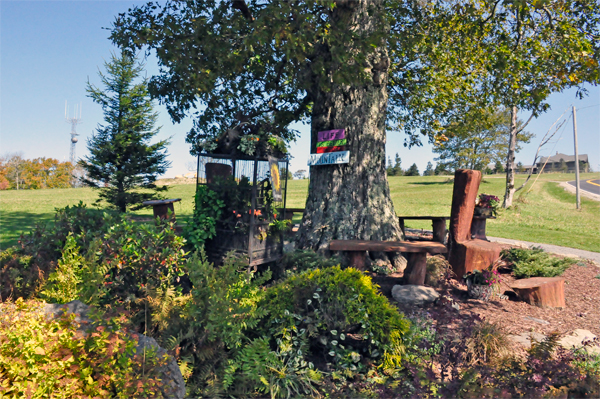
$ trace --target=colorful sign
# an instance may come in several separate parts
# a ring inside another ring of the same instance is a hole
[[[280,202],[283,200],[282,196],[281,185],[280,172],[278,162],[276,158],[269,156],[268,158],[270,169],[270,178],[272,189],[273,200]]]
[[[308,164],[312,166],[319,165],[338,164],[349,163],[349,151],[346,151],[347,140],[345,136],[345,129],[333,129],[335,130],[322,131],[318,132],[318,140],[316,146],[316,154],[311,154]]]
[[[342,164],[349,163],[349,151],[337,151],[339,152],[334,152],[311,154],[307,164],[310,166],[326,165],[337,164]]]
[[[333,129],[335,130],[322,131],[318,132],[318,142],[328,141],[333,140],[345,139],[345,129]]]

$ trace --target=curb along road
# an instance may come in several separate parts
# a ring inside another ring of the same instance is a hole
[[[539,247],[549,253],[566,256],[573,256],[593,261],[598,266],[600,266],[600,253],[565,247],[548,244],[536,243],[505,238],[491,237],[487,236],[488,240],[494,242],[527,247],[529,248],[534,247]]]

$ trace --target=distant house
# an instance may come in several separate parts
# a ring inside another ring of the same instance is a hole
[[[548,157],[541,157],[535,166],[534,173],[560,172],[575,173],[575,155],[568,155],[556,152],[556,155]],[[580,168],[580,172],[588,172],[589,168],[588,154],[579,154]]]

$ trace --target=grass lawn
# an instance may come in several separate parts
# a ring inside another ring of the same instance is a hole
[[[514,205],[511,209],[501,212],[497,220],[488,220],[487,231],[488,235],[564,246],[600,252],[600,203],[582,198],[582,211],[575,210],[575,195],[564,191],[556,182],[574,180],[574,174],[545,174],[540,176],[530,192],[526,193],[531,185],[517,193]],[[0,247],[4,249],[16,243],[20,234],[28,232],[38,223],[47,223],[53,219],[54,209],[76,204],[81,201],[92,207],[97,195],[89,188],[43,190],[3,191],[0,196]],[[396,213],[403,216],[422,215],[449,216],[453,185],[448,176],[426,177],[390,177],[389,182]],[[180,221],[185,221],[192,213],[195,184],[171,185],[166,197],[171,198],[182,198],[181,202],[175,204],[175,213]],[[304,207],[309,180],[291,180],[289,184],[287,203],[289,207]],[[504,176],[486,176],[480,187],[480,193],[492,194],[502,198],[504,191]],[[407,227],[431,229],[429,222],[407,221]],[[582,174],[581,179],[599,178],[600,173]],[[132,213],[136,215],[153,215],[149,208]],[[524,180],[524,176],[517,176],[517,186]]]

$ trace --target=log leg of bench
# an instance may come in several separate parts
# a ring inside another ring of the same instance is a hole
[[[406,234],[405,231],[405,223],[403,218],[399,218],[399,222],[400,228],[404,236]]]
[[[426,269],[426,265],[427,253],[411,253],[409,257],[408,263],[405,272],[404,280],[406,284],[413,285],[424,285],[425,281]]]
[[[362,271],[366,270],[366,251],[348,251],[348,257],[350,262],[350,266]]]
[[[432,223],[433,241],[436,241],[445,244],[446,238],[446,232],[447,232],[445,219],[432,219]]]

